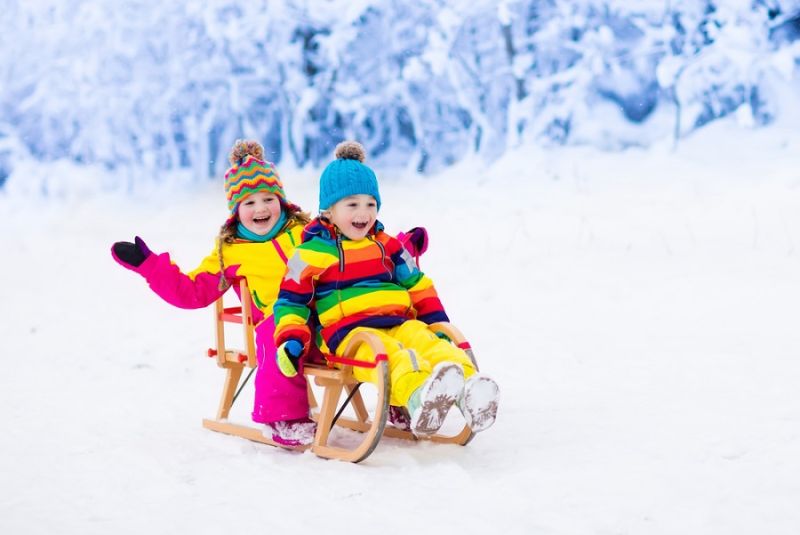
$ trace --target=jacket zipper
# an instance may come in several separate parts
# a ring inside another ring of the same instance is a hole
[[[345,263],[344,262],[344,255],[342,242],[341,235],[337,228],[336,233],[336,242],[338,251],[339,259],[339,272],[342,273],[344,272]]]
[[[336,241],[339,258],[339,274],[343,273],[345,264],[344,261],[344,255],[342,242],[341,235],[338,229],[336,229]],[[336,292],[339,311],[342,318],[344,318],[345,314],[343,309],[341,295],[341,291],[339,287],[340,281],[340,277],[336,283]]]

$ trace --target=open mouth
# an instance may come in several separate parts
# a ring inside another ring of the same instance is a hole
[[[265,224],[269,222],[271,218],[270,216],[266,216],[268,217],[254,218],[253,221],[254,223],[259,224]]]
[[[368,222],[353,222],[352,225],[355,228],[359,230],[364,230],[368,227]]]

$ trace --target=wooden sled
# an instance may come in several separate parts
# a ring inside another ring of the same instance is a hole
[[[389,370],[385,349],[379,338],[367,333],[359,333],[353,336],[342,358],[326,354],[326,363],[304,363],[304,373],[309,381],[308,393],[313,419],[318,423],[313,445],[288,448],[300,451],[309,449],[318,456],[357,463],[367,458],[375,449],[382,436],[412,440],[421,440],[410,432],[386,425],[389,409],[390,389]],[[220,403],[215,419],[203,419],[203,426],[208,429],[279,447],[284,447],[262,433],[262,429],[252,422],[245,424],[230,422],[228,418],[233,403],[244,385],[239,386],[244,367],[253,369],[257,366],[254,325],[252,318],[250,292],[243,279],[240,284],[241,306],[225,308],[221,297],[215,304],[214,318],[216,337],[216,348],[208,349],[208,357],[216,357],[217,365],[226,371]],[[376,401],[372,414],[368,410],[352,372],[354,366],[375,368],[378,376],[376,383]],[[430,326],[435,331],[445,334],[468,354],[477,370],[477,365],[471,349],[460,331],[449,323],[442,322]],[[350,447],[329,444],[330,433],[334,425],[362,433],[361,441]],[[241,324],[243,329],[244,350],[230,349],[225,346],[225,322]],[[440,443],[466,444],[475,436],[466,424],[459,433],[451,436],[438,434],[422,439]],[[375,356],[375,363],[355,360],[356,349],[366,343]],[[310,383],[312,378],[315,384],[324,390],[319,404]],[[348,417],[342,413],[349,404],[356,417]],[[340,408],[339,401],[345,391],[348,396]]]

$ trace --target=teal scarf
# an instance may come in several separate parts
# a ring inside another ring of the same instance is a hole
[[[286,221],[287,217],[285,211],[282,210],[278,220],[271,230],[265,235],[259,235],[249,230],[240,222],[237,223],[237,237],[256,242],[265,242],[274,239],[281,231]]]

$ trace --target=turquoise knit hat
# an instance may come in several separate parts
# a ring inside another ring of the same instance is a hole
[[[381,202],[376,174],[367,166],[363,162],[365,158],[365,152],[362,145],[353,141],[346,141],[341,143],[336,147],[335,154],[336,159],[326,166],[320,178],[319,205],[319,210],[326,210],[340,200],[351,195],[362,194],[370,195],[375,198],[379,211]]]

